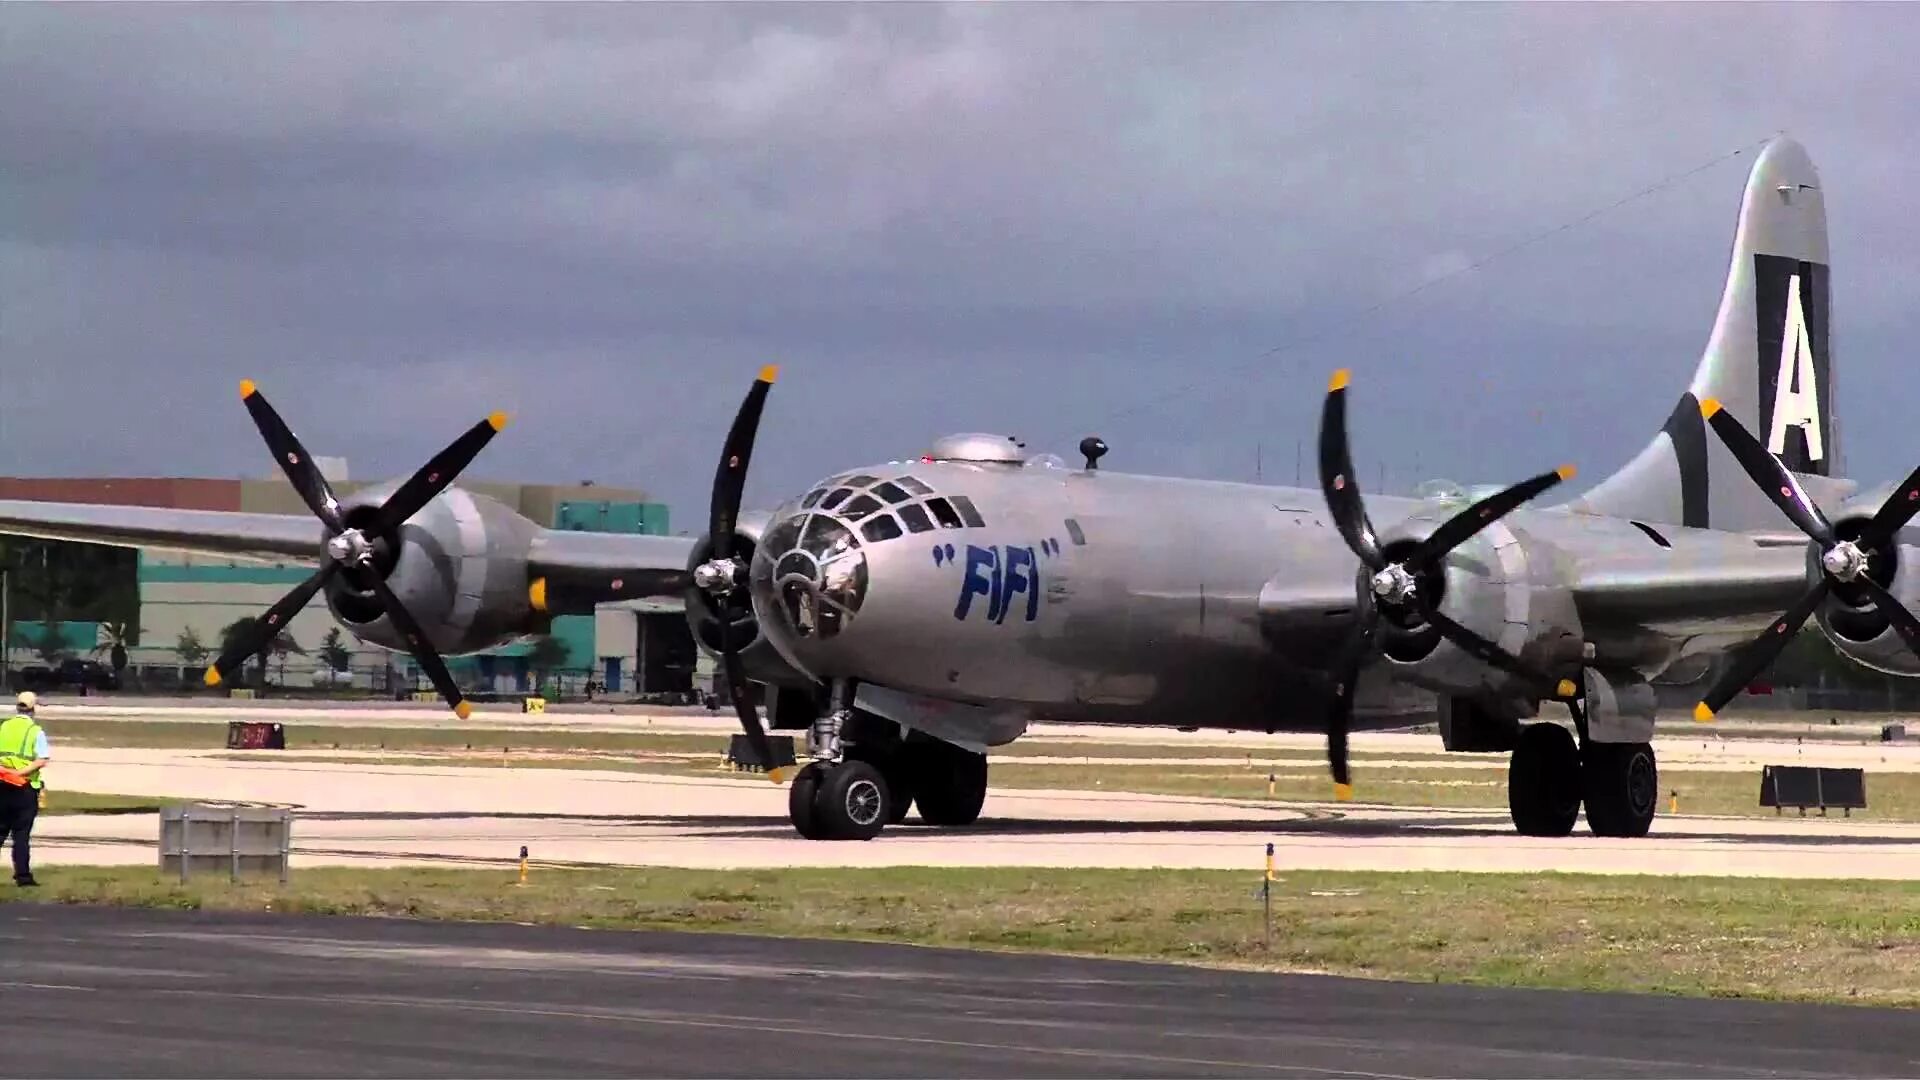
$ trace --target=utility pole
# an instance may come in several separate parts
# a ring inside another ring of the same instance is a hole
[[[1260,482],[1262,478],[1262,443],[1256,442],[1256,483]]]
[[[1302,440],[1296,438],[1296,447],[1294,481],[1296,487],[1300,486],[1302,482]]]

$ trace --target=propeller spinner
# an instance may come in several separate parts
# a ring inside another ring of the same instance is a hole
[[[1887,619],[1909,649],[1920,656],[1920,621],[1868,573],[1876,553],[1886,550],[1898,532],[1920,511],[1920,471],[1918,467],[1853,538],[1843,538],[1799,485],[1792,472],[1715,399],[1703,400],[1700,411],[1752,480],[1820,550],[1821,576],[1792,607],[1740,651],[1695,709],[1695,720],[1708,722],[1777,658],[1831,590],[1842,589],[1865,595]]]
[[[410,612],[390,590],[375,562],[377,539],[390,535],[443,491],[507,423],[507,414],[496,412],[467,431],[417,471],[380,506],[367,529],[348,528],[340,512],[340,504],[310,455],[251,380],[240,383],[241,397],[274,458],[304,502],[327,528],[326,554],[319,569],[272,606],[206,670],[204,682],[217,687],[250,657],[259,653],[336,573],[371,591],[441,696],[461,719],[472,712],[440,656]]]
[[[1382,618],[1423,620],[1459,648],[1478,659],[1539,686],[1544,698],[1573,702],[1577,687],[1569,680],[1555,680],[1440,612],[1438,588],[1447,555],[1487,526],[1574,474],[1570,465],[1522,481],[1466,507],[1408,550],[1390,557],[1380,543],[1368,515],[1352,467],[1346,420],[1346,393],[1351,377],[1344,368],[1333,375],[1323,409],[1319,443],[1319,473],[1325,501],[1338,531],[1365,568],[1368,576],[1360,592],[1358,621],[1333,662],[1332,702],[1326,718],[1329,762],[1337,797],[1345,801],[1353,796],[1347,746],[1355,685],[1368,653],[1378,647],[1377,632]]]

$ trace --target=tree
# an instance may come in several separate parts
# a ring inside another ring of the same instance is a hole
[[[537,682],[544,684],[545,676],[565,665],[569,657],[570,649],[567,643],[551,635],[540,635],[531,640],[528,657],[530,667],[534,670]]]
[[[298,644],[288,631],[283,630],[273,638],[267,649],[278,662],[281,684],[285,683],[285,663],[288,653],[306,656],[306,650]]]
[[[185,665],[197,668],[205,664],[209,651],[200,640],[197,633],[189,626],[181,632],[176,642],[175,651]]]
[[[116,674],[123,672],[128,662],[127,645],[131,643],[127,622],[108,622],[101,625],[102,639],[89,653],[94,656],[108,654],[110,665]]]
[[[257,617],[245,616],[231,622],[222,629],[220,652],[224,655],[236,648],[255,633]],[[265,684],[267,658],[275,642],[270,640],[262,643],[252,655],[256,663],[256,684]]]
[[[42,624],[42,631],[36,643],[36,650],[41,659],[48,665],[57,665],[68,656],[70,651],[65,642],[60,622],[48,621]]]
[[[340,628],[335,625],[324,637],[319,650],[323,661],[332,672],[347,672],[351,664],[351,653],[344,643]]]

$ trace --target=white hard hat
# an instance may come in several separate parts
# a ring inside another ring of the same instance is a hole
[[[31,691],[20,691],[16,698],[16,707],[23,711],[33,711],[37,705],[37,695]]]

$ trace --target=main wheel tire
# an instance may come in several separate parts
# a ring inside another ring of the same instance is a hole
[[[921,818],[928,825],[950,827],[970,826],[978,819],[986,795],[988,766],[984,755],[942,743],[914,746],[912,777],[916,790],[915,798]]]
[[[1659,787],[1656,757],[1650,743],[1616,744],[1589,742],[1582,766],[1584,794],[1588,824],[1594,835],[1608,837],[1640,837],[1647,835],[1655,814]]]
[[[811,840],[828,839],[828,834],[816,809],[816,798],[825,767],[818,763],[808,763],[796,774],[789,791],[789,813],[791,822],[802,837]]]
[[[1519,742],[1511,757],[1508,778],[1509,811],[1518,833],[1529,836],[1557,837],[1570,835],[1578,818],[1582,797],[1581,759],[1574,737],[1564,728],[1554,723],[1535,723],[1522,728]]]
[[[814,797],[814,813],[829,838],[844,840],[868,840],[878,835],[887,823],[889,816],[889,793],[884,777],[874,765],[863,761],[845,760],[825,771]]]

